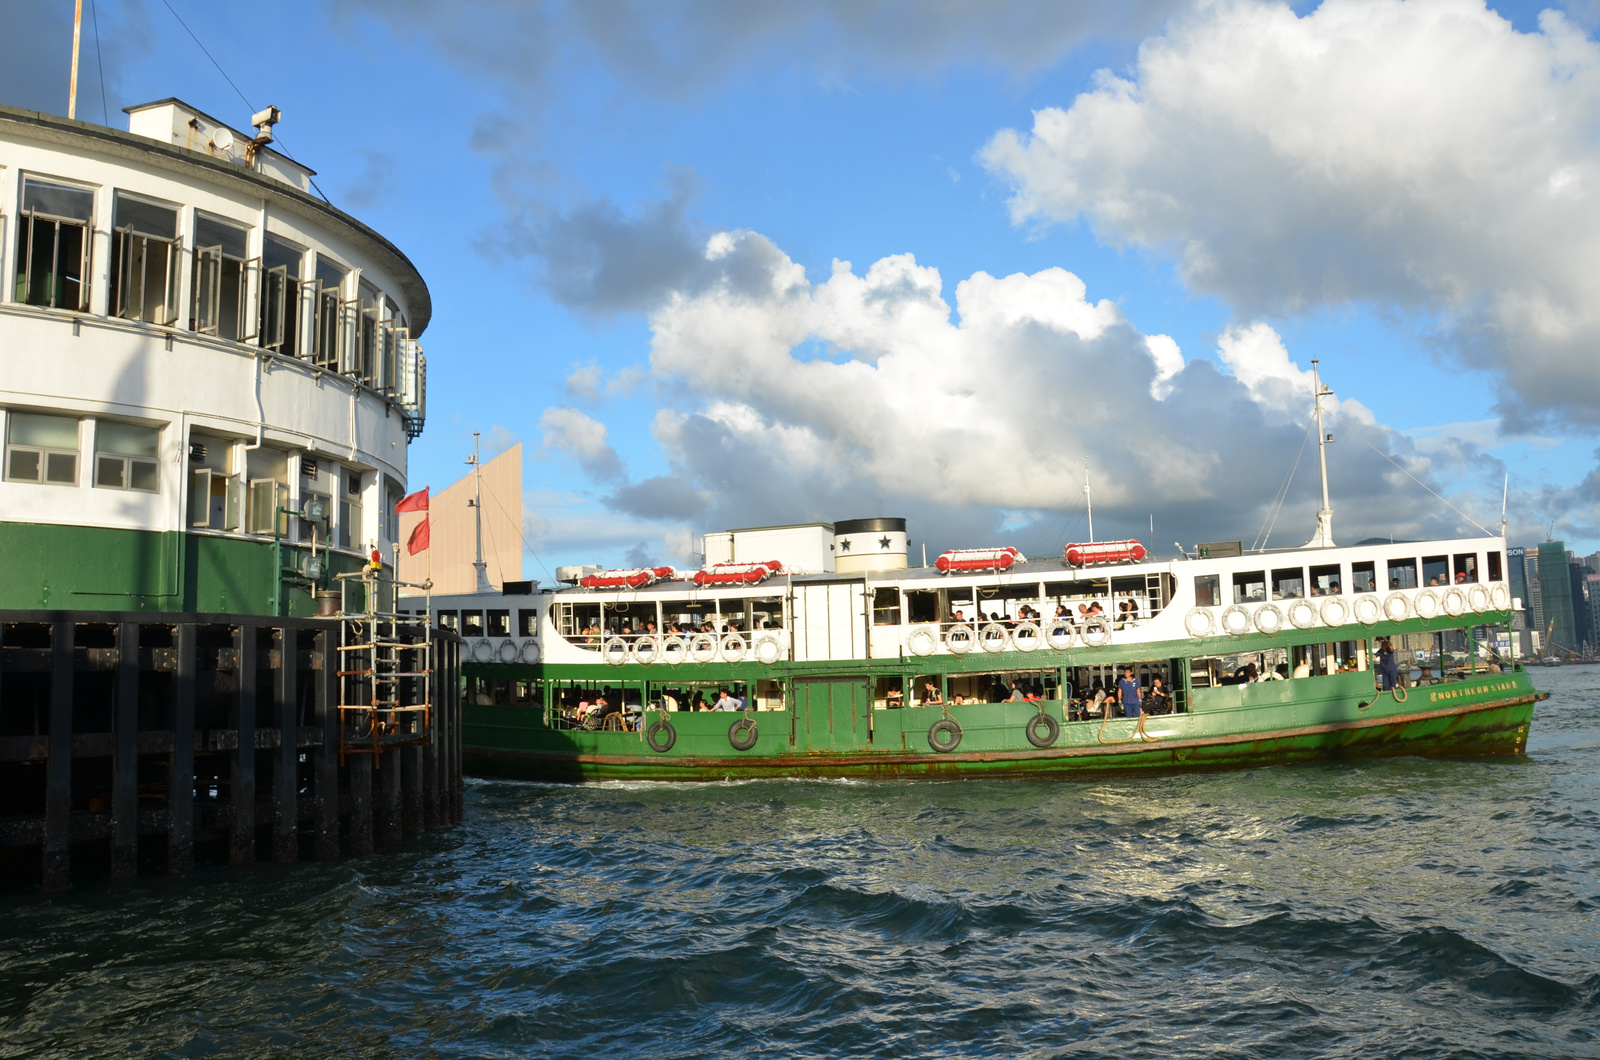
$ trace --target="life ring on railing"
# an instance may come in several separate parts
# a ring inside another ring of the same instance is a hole
[[[1481,613],[1489,609],[1491,593],[1481,585],[1474,584],[1466,590],[1466,599],[1468,608],[1476,613]]]
[[[1184,623],[1186,631],[1193,637],[1199,638],[1209,636],[1213,633],[1215,622],[1213,614],[1209,609],[1197,606],[1190,609],[1185,616]]]
[[[913,629],[907,638],[906,643],[907,650],[912,654],[919,657],[925,657],[933,654],[939,644],[934,630],[924,626]]]
[[[1068,620],[1056,619],[1049,622],[1044,628],[1044,636],[1046,644],[1054,651],[1067,651],[1071,646],[1076,633],[1075,626]]]
[[[1495,610],[1507,610],[1511,605],[1512,599],[1509,589],[1502,583],[1496,583],[1489,591],[1491,607]]]
[[[717,653],[718,643],[716,637],[711,634],[702,632],[693,635],[688,642],[688,650],[690,655],[696,663],[708,663],[714,660]]]
[[[628,642],[619,637],[608,637],[603,640],[601,647],[602,660],[608,665],[620,666],[627,662],[630,655],[630,650]]]
[[[946,717],[935,722],[928,729],[928,742],[935,751],[945,753],[953,751],[960,744],[963,734],[961,727],[954,719]]]
[[[776,638],[770,635],[765,635],[757,639],[753,647],[753,654],[756,661],[769,666],[776,663],[783,655],[782,647]]]
[[[991,621],[982,627],[978,632],[978,642],[985,652],[996,653],[1004,651],[1008,641],[1008,632],[1005,626],[998,622]]]
[[[1413,605],[1418,618],[1428,620],[1438,617],[1441,611],[1439,595],[1430,588],[1426,588],[1417,592]]]
[[[1100,648],[1109,645],[1112,639],[1112,626],[1109,620],[1103,617],[1095,617],[1086,622],[1082,632],[1082,640],[1088,647]]]
[[[1021,621],[1012,631],[1011,636],[1013,646],[1019,651],[1026,652],[1033,652],[1042,644],[1042,636],[1038,625],[1031,621]]]
[[[541,644],[537,638],[528,638],[522,645],[519,651],[519,660],[523,663],[529,665],[537,664],[541,657]]]
[[[1462,616],[1467,609],[1467,600],[1466,595],[1459,587],[1451,586],[1441,594],[1441,607],[1445,615],[1453,618]]]
[[[1257,607],[1253,617],[1255,626],[1258,631],[1267,635],[1274,635],[1282,631],[1284,623],[1284,614],[1275,604],[1267,603]]]
[[[669,635],[661,639],[660,652],[660,657],[662,661],[670,665],[676,665],[682,663],[688,654],[688,644],[681,635]]]
[[[508,638],[503,640],[495,647],[495,661],[508,665],[517,661],[518,647],[514,641]]]
[[[1286,610],[1286,616],[1290,624],[1297,629],[1304,630],[1310,629],[1316,624],[1318,613],[1316,606],[1308,600],[1300,599],[1291,603]]]
[[[646,635],[635,640],[632,649],[632,655],[633,661],[641,665],[651,665],[660,658],[661,646],[658,636]]]
[[[1060,725],[1053,716],[1041,711],[1029,720],[1025,727],[1026,738],[1034,747],[1043,749],[1052,746],[1060,736]],[[1038,730],[1041,724],[1044,728],[1045,732],[1041,735]]]
[[[1341,598],[1331,597],[1323,601],[1320,610],[1320,618],[1324,625],[1331,627],[1341,626],[1349,620],[1350,614],[1350,607]]]
[[[490,663],[493,658],[493,647],[487,639],[478,638],[473,645],[471,653],[472,661],[480,663]]]
[[[1357,597],[1352,607],[1352,613],[1357,622],[1368,627],[1375,626],[1384,615],[1384,607],[1379,601],[1375,594],[1364,594]]]
[[[659,753],[664,753],[670,750],[675,743],[676,733],[674,728],[664,716],[649,726],[646,732],[646,740],[651,749]]]
[[[964,655],[970,652],[974,645],[974,633],[972,627],[965,623],[956,623],[946,630],[944,637],[947,650],[951,653],[957,655]]]
[[[748,646],[743,636],[736,632],[725,634],[721,642],[720,649],[725,661],[732,663],[742,662],[746,657]]]
[[[1402,592],[1392,592],[1385,599],[1382,606],[1383,616],[1393,622],[1403,621],[1411,615],[1411,602]]]
[[[747,716],[742,716],[731,725],[728,731],[728,739],[731,746],[737,750],[744,751],[750,750],[756,745],[759,735],[757,723],[751,718]]]
[[[1252,627],[1250,611],[1242,604],[1237,603],[1228,607],[1221,613],[1219,621],[1223,632],[1233,636],[1241,636],[1249,632]]]

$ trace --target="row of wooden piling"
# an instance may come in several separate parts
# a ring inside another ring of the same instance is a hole
[[[339,620],[202,615],[0,611],[0,862],[14,878],[36,863],[39,882],[47,890],[66,888],[76,872],[94,872],[103,860],[112,879],[130,878],[142,870],[184,874],[203,861],[245,865],[268,856],[279,864],[365,854],[460,820],[462,805],[458,639],[435,630],[430,687],[417,685],[432,707],[388,728],[339,709]]]

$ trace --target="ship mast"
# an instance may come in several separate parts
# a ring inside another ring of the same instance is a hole
[[[1084,467],[1085,477],[1084,491],[1086,499],[1086,507],[1088,523],[1088,530],[1089,542],[1093,544],[1095,540],[1094,536],[1092,516],[1092,498],[1090,486],[1088,466],[1086,462]]]
[[[482,512],[481,467],[479,456],[479,433],[474,431],[474,453],[467,462],[473,469],[475,495],[473,503],[475,520],[475,561],[473,565],[476,576],[476,586],[474,591],[478,593],[493,593],[493,588],[487,577],[483,551],[481,510]]]
[[[1306,547],[1334,548],[1331,528],[1333,512],[1329,497],[1326,457],[1326,444],[1332,437],[1324,431],[1322,398],[1333,394],[1332,390],[1321,384],[1317,359],[1312,359],[1315,404],[1314,413],[1318,438],[1321,475],[1321,507],[1318,512],[1316,532]]]

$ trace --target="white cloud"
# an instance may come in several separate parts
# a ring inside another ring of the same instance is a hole
[[[621,463],[614,449],[607,441],[608,427],[573,407],[556,407],[545,410],[538,422],[543,433],[543,443],[547,448],[570,455],[593,477],[604,480],[616,479],[622,472]]]
[[[1013,217],[1020,223],[1056,223],[1086,217],[1109,242],[1159,248],[1173,254],[1188,285],[1227,300],[1245,318],[1359,301],[1438,316],[1441,338],[1463,363],[1507,374],[1504,410],[1511,422],[1551,415],[1588,427],[1600,419],[1600,213],[1588,199],[1600,186],[1600,49],[1557,11],[1543,12],[1537,32],[1523,33],[1481,3],[1457,0],[1328,0],[1303,17],[1282,3],[1204,3],[1171,21],[1165,35],[1146,40],[1128,77],[1104,73],[1068,107],[1037,110],[1031,132],[1003,131],[983,151],[987,166],[1014,184]]]

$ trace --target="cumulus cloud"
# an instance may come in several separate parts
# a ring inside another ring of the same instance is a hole
[[[1328,0],[1303,17],[1285,4],[1236,1],[1202,5],[1170,21],[1164,35],[1146,40],[1128,77],[1107,73],[1069,106],[1038,110],[1030,132],[1002,131],[983,150],[984,162],[1015,187],[1010,209],[1019,224],[1047,224],[1087,218],[1105,240],[1170,251],[1191,288],[1224,298],[1245,318],[1357,302],[1433,315],[1439,322],[1437,340],[1463,364],[1498,371],[1506,380],[1501,408],[1514,427],[1546,415],[1591,428],[1600,417],[1600,220],[1591,197],[1600,192],[1600,49],[1557,11],[1543,12],[1537,32],[1523,33],[1481,3],[1468,0]]]
[[[543,443],[547,448],[571,456],[593,478],[604,481],[614,480],[622,476],[622,465],[615,450],[608,442],[608,427],[571,406],[546,409],[541,416],[539,425],[543,433]]]

